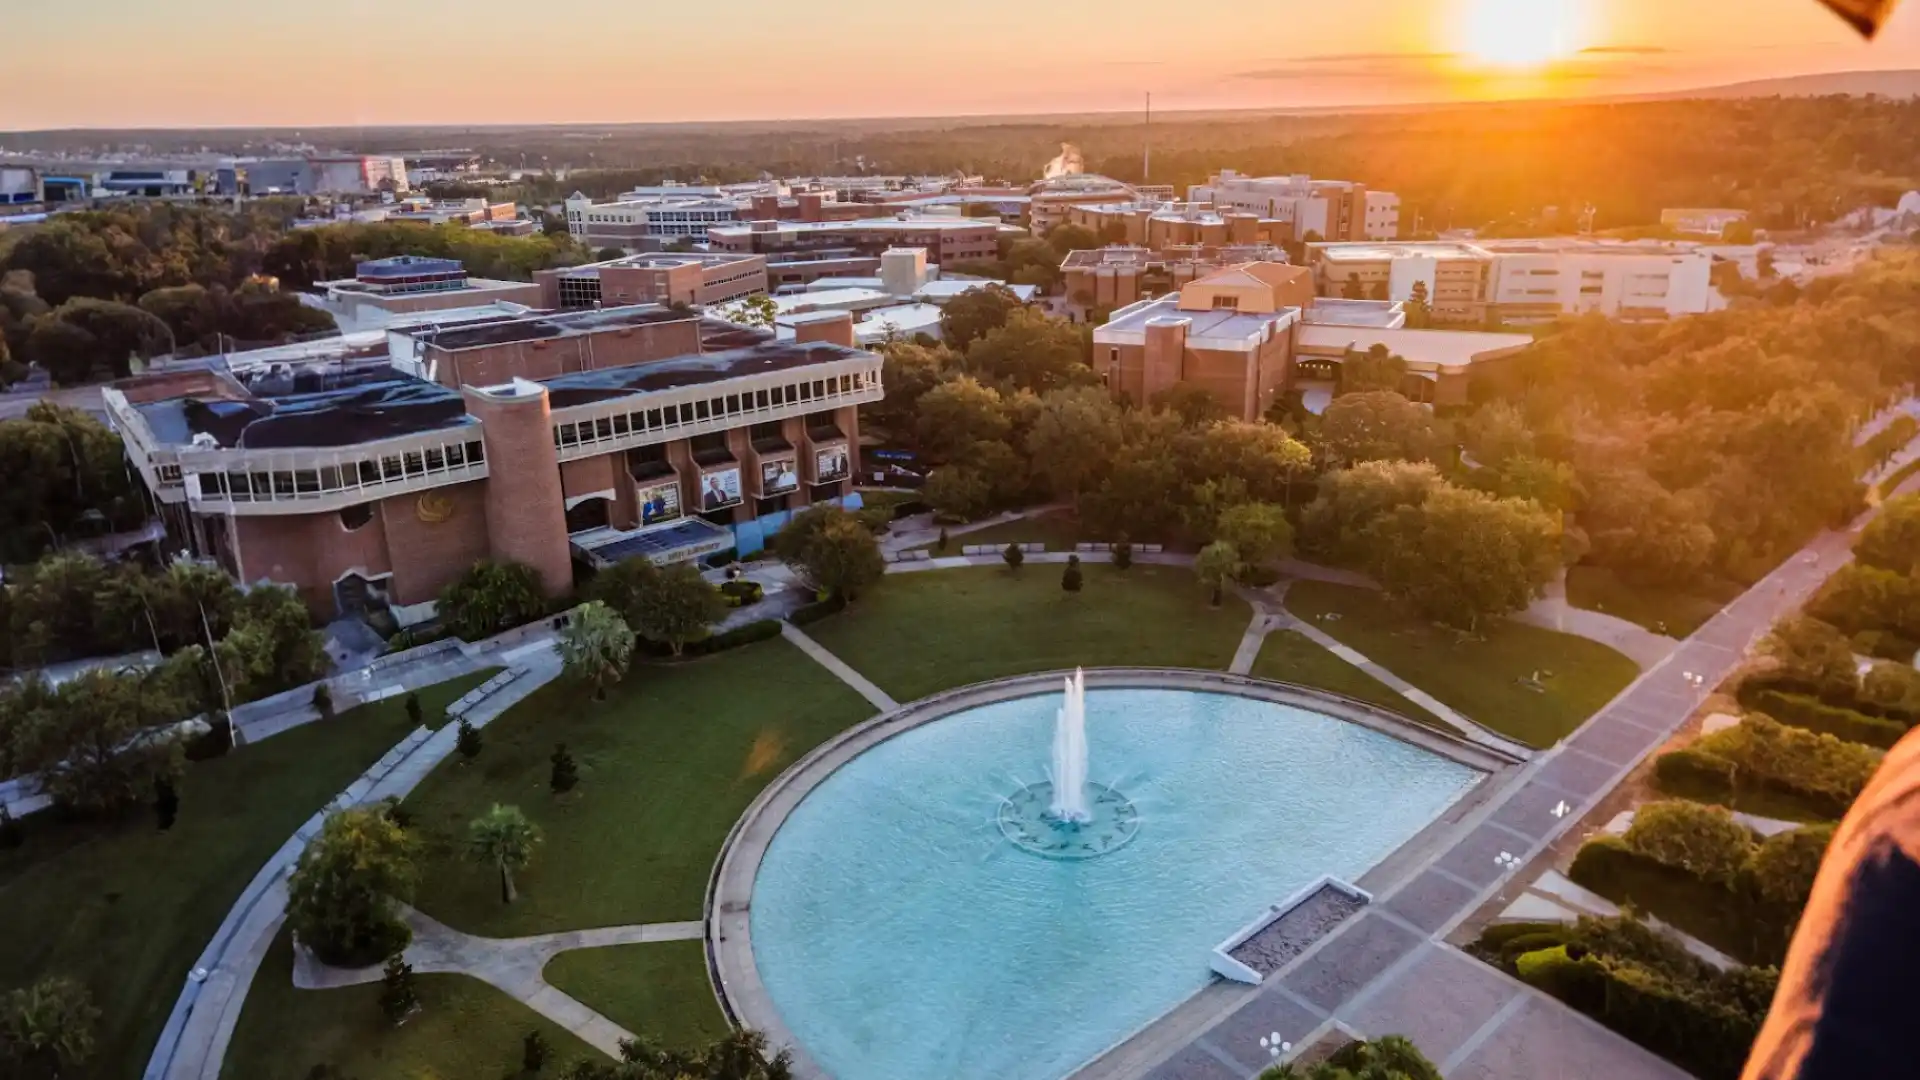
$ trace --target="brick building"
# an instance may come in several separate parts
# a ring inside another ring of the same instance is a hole
[[[219,560],[239,580],[291,584],[318,618],[387,608],[404,625],[426,617],[441,588],[478,559],[510,559],[534,566],[552,594],[572,588],[574,568],[644,557],[660,562],[698,558],[731,549],[752,554],[799,509],[816,502],[848,500],[859,463],[858,405],[881,399],[880,358],[852,347],[852,327],[845,317],[815,321],[793,340],[651,305],[506,321],[449,332],[412,334],[390,361],[329,368],[325,390],[261,396],[220,371],[147,384],[139,380],[104,391],[107,408],[177,543]]]
[[[1142,403],[1179,384],[1198,385],[1210,391],[1229,415],[1250,421],[1264,416],[1283,392],[1296,391],[1328,400],[1337,389],[1346,358],[1380,347],[1407,360],[1408,377],[1402,391],[1415,400],[1444,404],[1465,404],[1471,367],[1516,355],[1532,344],[1529,335],[1407,329],[1403,303],[1317,299],[1311,275],[1303,268],[1277,264],[1252,263],[1223,269],[1190,282],[1175,293],[1139,301],[1121,309],[1094,332],[1093,365],[1115,396]]]
[[[958,218],[898,217],[843,221],[799,222],[761,221],[709,229],[708,240],[719,251],[767,255],[769,262],[786,262],[785,255],[830,251],[877,259],[888,248],[923,248],[931,265],[997,259],[1000,237],[1025,235],[1022,230],[994,222]]]
[[[533,274],[540,290],[542,308],[570,310],[648,303],[697,305],[719,304],[768,290],[768,268],[765,256],[732,254],[662,253],[632,256],[594,264],[537,271]]]
[[[1285,263],[1286,254],[1267,244],[1239,245],[1176,245],[1158,249],[1135,246],[1115,246],[1069,252],[1061,266],[1066,296],[1080,308],[1112,310],[1152,296],[1178,290],[1190,282],[1229,266],[1251,263]]]

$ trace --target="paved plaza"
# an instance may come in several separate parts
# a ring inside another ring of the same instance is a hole
[[[1458,829],[1452,842],[1384,890],[1368,913],[1348,921],[1260,987],[1229,994],[1212,1016],[1198,1021],[1181,1009],[1166,1021],[1200,1028],[1195,1036],[1145,1069],[1147,1080],[1245,1080],[1272,1063],[1259,1040],[1275,1033],[1297,1047],[1328,1031],[1365,1038],[1398,1033],[1409,1037],[1454,1080],[1677,1080],[1688,1074],[1575,1011],[1447,945],[1444,938],[1500,889],[1508,873],[1495,859],[1504,851],[1528,863],[1610,792],[1635,766],[1675,732],[1777,619],[1796,609],[1849,556],[1852,532],[1828,532],[1791,558],[1658,662],[1558,748],[1535,759]],[[1084,1080],[1142,1075],[1125,1044],[1078,1074]],[[1136,1041],[1164,1044],[1168,1033],[1148,1029]]]

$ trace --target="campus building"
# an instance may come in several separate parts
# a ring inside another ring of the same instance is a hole
[[[923,248],[930,264],[938,265],[997,259],[1000,237],[1025,235],[1022,230],[990,221],[931,217],[893,217],[831,222],[796,222],[762,221],[711,228],[707,239],[717,251],[767,255],[769,263],[789,261],[784,256],[832,251],[876,259],[889,248]]]
[[[683,194],[653,195],[628,195],[612,202],[597,203],[577,192],[565,201],[564,208],[569,234],[577,241],[595,250],[610,247],[633,251],[659,250],[672,244],[705,242],[713,227],[735,224],[744,217],[739,201],[727,197]]]
[[[407,166],[403,158],[380,155],[315,155],[302,158],[241,161],[234,165],[249,194],[257,196],[272,194],[324,195],[368,195],[384,193],[403,194],[410,190]]]
[[[1128,305],[1140,299],[1173,291],[1224,267],[1248,263],[1285,263],[1286,253],[1265,243],[1214,245],[1195,244],[1172,245],[1157,249],[1122,245],[1068,252],[1061,265],[1067,298],[1079,307],[1112,309]]]
[[[1266,177],[1246,177],[1232,170],[1223,170],[1204,185],[1190,187],[1188,201],[1209,206],[1223,214],[1249,214],[1274,223],[1272,242],[1304,241],[1311,232],[1324,241],[1393,240],[1399,235],[1401,199],[1395,193],[1369,190],[1364,185],[1348,181],[1315,180],[1305,175]]]
[[[1707,311],[1711,303],[1711,254],[1696,244],[1661,241],[1621,241],[1553,238],[1518,240],[1309,244],[1306,257],[1321,296],[1408,301],[1424,290],[1437,322],[1525,322],[1593,312],[1629,320],[1661,319]]]
[[[1105,240],[1154,249],[1199,245],[1280,245],[1292,240],[1290,223],[1241,212],[1220,212],[1203,203],[1134,202],[1075,206],[1069,209],[1066,221],[1090,229]]]
[[[324,307],[347,329],[367,329],[386,325],[397,316],[498,304],[541,306],[542,290],[538,284],[470,277],[459,260],[413,256],[396,256],[357,263],[354,278],[316,283],[325,293]]]
[[[1190,282],[1175,293],[1139,301],[1116,311],[1108,322],[1094,331],[1093,366],[1116,397],[1142,404],[1179,384],[1197,385],[1209,391],[1229,415],[1250,421],[1264,416],[1283,392],[1299,391],[1312,409],[1331,397],[1347,357],[1380,347],[1407,360],[1408,378],[1404,390],[1411,399],[1441,404],[1466,403],[1470,368],[1518,354],[1532,343],[1529,335],[1407,329],[1404,305],[1386,301],[1325,300],[1314,297],[1311,275],[1303,268],[1271,263],[1251,263],[1220,270]]]
[[[757,549],[798,510],[816,502],[848,500],[860,455],[857,406],[883,397],[880,357],[852,347],[851,325],[843,313],[815,321],[793,340],[654,305],[473,323],[457,329],[393,333],[389,357],[307,373],[319,387],[284,394],[264,394],[218,368],[132,380],[104,391],[107,410],[178,544],[219,560],[238,580],[292,585],[319,618],[388,608],[403,626],[427,617],[440,590],[476,560],[512,560],[533,566],[555,596],[572,588],[576,565],[606,565],[637,557],[665,563]]]
[[[542,308],[573,310],[647,303],[703,306],[723,303],[768,290],[768,266],[764,256],[735,254],[658,253],[629,256],[605,262],[534,272]]]

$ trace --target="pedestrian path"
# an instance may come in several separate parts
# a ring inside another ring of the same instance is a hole
[[[899,709],[899,704],[876,685],[789,622],[783,622],[781,628],[782,636],[857,692],[883,713]]]
[[[1620,908],[1610,900],[1579,885],[1555,870],[1548,870],[1528,885],[1526,890],[1503,910],[1496,920],[1502,922],[1526,921],[1573,923],[1579,915],[1608,918],[1620,915]],[[1646,922],[1678,942],[1691,954],[1721,971],[1728,971],[1740,966],[1739,961],[1654,916],[1642,914]]]
[[[1231,674],[1250,675],[1268,635],[1278,625],[1273,617],[1256,603],[1254,613],[1228,669]]]
[[[247,992],[283,922],[287,899],[286,879],[307,844],[318,834],[328,813],[341,808],[370,805],[391,797],[402,798],[455,749],[457,729],[449,723],[436,731],[418,728],[299,828],[266,863],[237,900],[192,969],[144,1071],[142,1080],[219,1080],[224,1055],[242,1011]],[[549,638],[529,641],[546,647],[526,649],[520,675],[467,712],[469,723],[482,728],[561,673],[561,662]]]
[[[1633,660],[1643,671],[1669,656],[1680,645],[1678,640],[1651,631],[1632,622],[1601,612],[1575,607],[1567,600],[1564,568],[1546,588],[1545,594],[1513,618],[1517,622],[1586,638],[1612,648]]]
[[[705,925],[700,921],[618,926],[506,939],[481,937],[456,930],[408,906],[401,911],[414,936],[402,957],[419,974],[461,974],[492,985],[609,1055],[618,1058],[620,1043],[636,1036],[544,980],[544,968],[559,953],[584,949],[701,939]],[[382,981],[384,967],[340,968],[324,964],[304,950],[297,951],[293,983],[302,990],[322,990]]]

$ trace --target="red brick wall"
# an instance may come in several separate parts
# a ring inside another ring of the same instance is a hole
[[[491,481],[475,481],[427,490],[419,494],[390,497],[381,501],[376,516],[384,530],[393,574],[392,593],[396,603],[415,604],[435,599],[443,588],[468,567],[490,556],[486,492]]]
[[[234,525],[239,542],[242,567],[248,581],[268,580],[294,586],[311,611],[323,620],[336,614],[332,583],[352,570],[372,579],[388,572],[391,568],[383,523],[378,512],[361,528],[347,531],[336,512],[282,516],[235,516]]]
[[[485,503],[486,529],[493,559],[525,563],[538,571],[550,596],[570,590],[573,575],[565,521],[560,470],[552,435],[552,422],[546,394],[502,399],[470,389],[465,394],[468,412],[480,419],[490,468]]]

